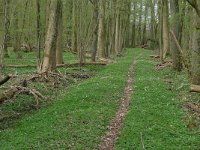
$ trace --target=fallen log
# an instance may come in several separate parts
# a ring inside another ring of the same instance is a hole
[[[198,85],[196,85],[192,84],[190,88],[190,92],[196,92],[200,93],[200,86]]]
[[[4,65],[4,67],[11,68],[36,68],[36,65]]]
[[[9,76],[7,76],[1,80],[0,81],[0,86],[7,82],[11,77]]]
[[[160,58],[160,56],[158,55],[150,55],[151,58]]]
[[[102,66],[109,64],[108,63],[102,62],[92,62],[82,63],[76,62],[78,63],[74,63],[62,64],[57,65],[57,68],[66,67],[81,66],[96,65],[101,65],[99,66],[103,65]],[[4,65],[4,67],[13,68],[35,68],[38,66],[34,65]]]
[[[103,65],[108,65],[108,63],[102,62],[93,62],[81,63],[77,62],[79,63],[64,64],[61,64],[57,65],[57,68],[64,67],[68,67],[79,66],[83,66],[96,65],[105,66]]]

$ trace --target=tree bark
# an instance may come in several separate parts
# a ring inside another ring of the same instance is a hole
[[[64,63],[63,58],[63,12],[62,7],[63,9],[62,5],[62,1],[59,1],[58,6],[59,4],[58,9],[59,7],[58,12],[58,33],[56,47],[56,64],[62,64]]]
[[[95,62],[96,60],[97,49],[98,39],[98,0],[93,0],[93,4],[92,2],[94,8],[92,9],[94,9],[93,12],[93,36],[92,51],[92,58],[91,56],[92,62]]]
[[[178,38],[180,42],[180,32],[181,24],[180,19],[179,4],[179,0],[170,0],[170,6],[172,14],[173,20],[172,26],[172,30],[177,40]],[[175,40],[172,40],[171,43],[171,51],[173,63],[173,67],[175,70],[180,71],[182,70],[181,55],[179,50],[178,49],[180,48],[178,48]]]
[[[76,0],[73,0],[73,4],[72,8],[73,6],[72,11],[72,51],[77,53],[78,52],[77,43],[77,19],[76,14],[77,16],[76,12],[76,8],[77,10],[76,5]]]
[[[196,30],[194,34],[195,38],[194,44],[193,44],[192,61],[192,84],[196,85],[200,85],[200,8],[197,1],[195,0],[187,0],[190,5],[195,9],[196,13],[196,20],[195,18],[196,24]]]
[[[44,73],[42,72],[55,71],[56,67],[56,48],[57,42],[58,30],[59,12],[60,8],[61,10],[59,3],[61,3],[61,0],[50,0],[49,20],[48,25],[47,33],[45,43],[44,57],[42,66],[39,72]]]
[[[104,38],[105,31],[104,26],[104,9],[105,1],[103,0],[99,0],[99,13],[98,13],[99,15],[98,20],[99,18],[98,22],[99,20],[98,25],[98,44],[97,46],[98,50],[97,48],[98,57],[100,58],[104,58],[105,43]]]
[[[4,8],[5,6],[4,11],[4,31],[3,46],[3,53],[5,54],[3,54],[5,58],[9,58],[8,49],[9,34],[10,21],[9,14],[9,6],[10,0],[4,0]]]
[[[169,41],[169,24],[168,20],[169,14],[168,4],[167,0],[162,0],[163,10],[163,15],[162,13],[163,17],[163,58],[165,58],[167,53],[170,52]]]

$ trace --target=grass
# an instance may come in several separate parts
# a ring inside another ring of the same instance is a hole
[[[65,91],[63,90],[57,98],[47,107],[42,108],[30,114],[25,115],[21,118],[10,128],[0,131],[0,150],[20,149],[69,149],[91,149],[96,148],[100,141],[101,136],[106,130],[107,126],[114,115],[119,104],[120,98],[122,97],[123,91],[127,77],[127,72],[132,60],[133,55],[138,55],[141,50],[129,50],[125,56],[118,59],[117,63],[111,64],[98,73],[95,77],[71,86]]]
[[[200,145],[200,135],[198,129],[188,129],[184,121],[184,118],[186,114],[182,111],[181,106],[183,102],[181,95],[190,94],[184,93],[188,88],[189,84],[186,77],[183,73],[176,73],[169,69],[165,69],[161,71],[155,71],[154,66],[156,63],[149,58],[151,51],[145,51],[143,57],[139,59],[136,65],[135,72],[134,92],[129,110],[124,122],[123,128],[120,136],[116,143],[115,149],[118,150],[133,150],[131,149],[138,150],[143,149],[143,144],[146,149],[159,150],[167,149],[168,150],[192,150],[199,149]],[[167,79],[173,80],[173,85],[168,85],[164,80]]]
[[[36,64],[36,59],[37,55],[36,52],[30,52],[26,53],[26,52],[21,53],[22,55],[22,59],[16,59],[16,56],[12,49],[13,48],[9,48],[9,58],[5,58],[3,63],[7,65],[32,65]],[[32,73],[36,71],[36,68],[4,68],[0,71],[4,74],[28,74]],[[75,54],[64,52],[63,54],[63,58],[65,63],[72,63],[77,62],[77,56]]]
[[[23,94],[16,97],[15,101],[7,102],[0,106],[0,130],[3,129],[7,128],[12,127],[19,118],[23,118],[25,116],[24,115],[37,111],[38,108],[46,107],[50,104],[51,104],[53,99],[72,84],[71,82],[63,82],[63,84],[56,88],[49,83],[41,82],[33,82],[28,86],[31,88],[35,89],[44,95],[50,97],[47,101],[41,101],[38,107],[34,107],[36,103],[32,96]],[[1,70],[3,74],[8,74],[17,75],[17,76],[16,80],[15,78],[10,80],[0,88],[0,92],[6,91],[5,90],[5,89],[16,83],[17,83],[24,78],[27,78],[28,74],[30,77],[36,70],[36,68],[2,68],[2,70]],[[35,62],[36,53],[34,52],[26,53],[22,53],[23,57],[22,59],[16,59],[15,56],[14,52],[10,49],[9,54],[10,58],[5,58],[4,63],[8,64],[27,65],[34,64]],[[82,67],[72,67],[77,69],[75,70],[74,70],[69,67],[63,67],[58,69],[58,71],[63,73],[70,72],[81,73],[85,73],[92,76],[94,75],[101,70],[105,69],[104,68],[103,66],[86,66]],[[77,62],[77,56],[71,53],[64,53],[64,60],[66,63]],[[76,82],[80,82],[84,79],[76,79]]]
[[[12,118],[14,122],[4,122],[4,129],[0,131],[0,150],[20,149],[83,149],[93,149],[97,147],[101,139],[101,135],[105,132],[111,119],[114,115],[119,105],[120,98],[122,97],[123,91],[127,77],[127,72],[133,56],[138,56],[142,51],[138,49],[129,49],[125,56],[120,58],[113,64],[106,67],[92,66],[82,68],[82,71],[95,73],[96,77],[71,85],[67,88],[44,91],[47,94],[55,94],[56,98],[37,110],[33,110],[28,113],[26,109],[31,109],[25,105],[33,100],[30,97],[23,95],[19,97],[16,102],[6,104],[1,106],[1,110],[17,113],[24,113],[18,118]],[[175,150],[190,150],[199,149],[200,145],[199,141],[200,137],[198,129],[188,129],[184,121],[186,114],[181,108],[182,103],[193,97],[196,102],[199,98],[199,94],[189,95],[187,92],[189,85],[187,78],[184,73],[178,73],[174,72],[170,69],[165,69],[161,71],[155,71],[153,66],[157,63],[148,58],[152,51],[145,50],[142,57],[138,59],[135,69],[135,73],[134,92],[129,110],[124,122],[120,137],[116,143],[115,149],[120,150],[125,149],[142,149],[142,140],[146,149],[160,150],[164,149]],[[70,54],[65,54],[65,58],[66,62],[74,62],[76,58]],[[34,70],[27,69],[15,69],[20,75]],[[23,58],[34,58],[34,55],[30,53]],[[164,80],[173,80],[173,84],[169,85]],[[39,88],[43,87],[40,85],[35,85]],[[63,67],[60,71],[66,71]],[[6,70],[11,72],[15,70]]]

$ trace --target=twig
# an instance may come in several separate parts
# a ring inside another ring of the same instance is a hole
[[[143,137],[142,132],[140,132],[141,141],[143,150],[147,150],[145,148]]]

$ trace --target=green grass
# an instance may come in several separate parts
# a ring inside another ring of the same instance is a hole
[[[17,121],[11,128],[8,128],[0,132],[0,150],[20,149],[69,149],[93,149],[99,144],[101,136],[106,130],[107,126],[114,115],[119,104],[120,98],[122,97],[123,91],[127,77],[127,72],[132,60],[133,55],[138,55],[141,50],[129,50],[125,56],[118,59],[117,63],[111,64],[98,73],[95,77],[69,87],[66,91],[62,91],[58,97],[48,106],[25,116]]]
[[[142,149],[142,140],[146,149],[159,150],[196,150],[200,148],[200,137],[199,130],[196,129],[190,130],[186,127],[184,120],[185,113],[181,110],[181,105],[183,101],[180,101],[180,95],[184,95],[179,92],[188,90],[188,82],[186,76],[182,73],[176,73],[169,69],[165,69],[161,71],[155,71],[154,68],[155,63],[149,57],[151,51],[145,51],[143,57],[138,59],[135,70],[134,92],[129,110],[124,122],[123,128],[120,136],[116,143],[115,149],[118,150],[138,150]],[[170,85],[166,84],[163,79],[169,79],[173,80],[174,84]]]
[[[41,82],[36,82],[31,82],[28,87],[35,89],[41,93],[42,95],[50,97],[48,100],[44,101],[44,100],[40,102],[39,106],[37,108],[34,106],[36,103],[32,96],[24,94],[20,95],[18,95],[14,101],[8,102],[0,106],[0,130],[12,126],[19,118],[23,118],[24,115],[27,114],[37,111],[38,108],[46,107],[50,104],[52,103],[53,98],[60,94],[62,91],[69,87],[73,83],[65,81],[60,86],[56,88],[49,83]],[[18,75],[16,79],[12,79],[7,82],[4,86],[0,87],[0,92],[6,91],[5,90],[5,88],[8,88],[16,83],[17,83],[24,78],[27,78],[28,75],[32,76],[36,70],[36,68],[4,68],[0,71],[2,72],[7,75],[7,74]],[[9,54],[10,58],[5,58],[4,62],[7,64],[27,65],[34,64],[35,62],[36,52],[22,53],[23,57],[22,59],[16,59],[15,56],[14,52],[10,49]],[[99,71],[104,69],[104,66],[85,66],[81,68],[81,70],[79,66],[75,67],[72,68],[77,68],[78,69],[74,70],[69,67],[63,67],[58,69],[59,72],[63,73],[68,72],[85,73],[93,76],[94,75]],[[67,63],[77,62],[77,56],[71,53],[64,53],[64,61]],[[76,79],[77,82],[80,82],[84,79]]]
[[[19,96],[16,102],[1,106],[1,109],[9,112],[25,113],[19,118],[13,118],[14,121],[4,125],[5,129],[0,131],[0,150],[20,149],[92,149],[96,148],[100,141],[101,135],[105,132],[110,121],[114,115],[119,105],[120,98],[122,97],[123,91],[127,77],[127,73],[132,57],[140,54],[142,50],[136,49],[129,49],[124,57],[118,58],[117,62],[108,66],[104,67],[95,66],[83,67],[82,71],[94,73],[96,76],[90,79],[71,85],[67,88],[59,89],[54,89],[54,91],[43,91],[47,94],[55,94],[57,98],[35,111],[25,105],[33,100],[30,97],[25,95]],[[161,149],[178,150],[190,150],[199,149],[200,145],[200,137],[198,129],[188,130],[184,121],[186,114],[181,110],[182,98],[186,99],[190,98],[186,92],[189,86],[188,80],[184,73],[174,73],[171,69],[167,69],[160,71],[155,71],[154,68],[155,63],[149,57],[151,51],[145,51],[144,54],[138,61],[135,67],[135,72],[134,93],[128,113],[125,119],[123,128],[120,137],[116,143],[115,149],[131,149],[142,149],[141,134],[146,149],[161,150]],[[66,54],[64,59],[70,62],[74,62],[76,58],[70,54]],[[28,69],[14,69],[20,73],[32,72],[34,70]],[[173,80],[173,84],[169,85],[163,81],[167,79]],[[27,57],[32,58],[35,56],[30,53]],[[196,101],[200,96],[195,94]],[[28,114],[26,109],[32,110]],[[67,71],[63,67],[62,72]],[[38,88],[43,88],[37,84]]]
[[[16,59],[16,56],[12,49],[13,48],[9,48],[9,58],[5,58],[3,63],[7,65],[35,65],[36,63],[36,59],[37,55],[36,52],[32,52],[24,53],[26,52],[21,53],[22,55],[22,59]],[[1,70],[1,72],[4,74],[29,74],[35,72],[36,72],[36,68],[6,68],[6,67]],[[63,54],[63,58],[65,63],[73,63],[78,61],[78,57],[74,54],[68,52],[64,52]]]

